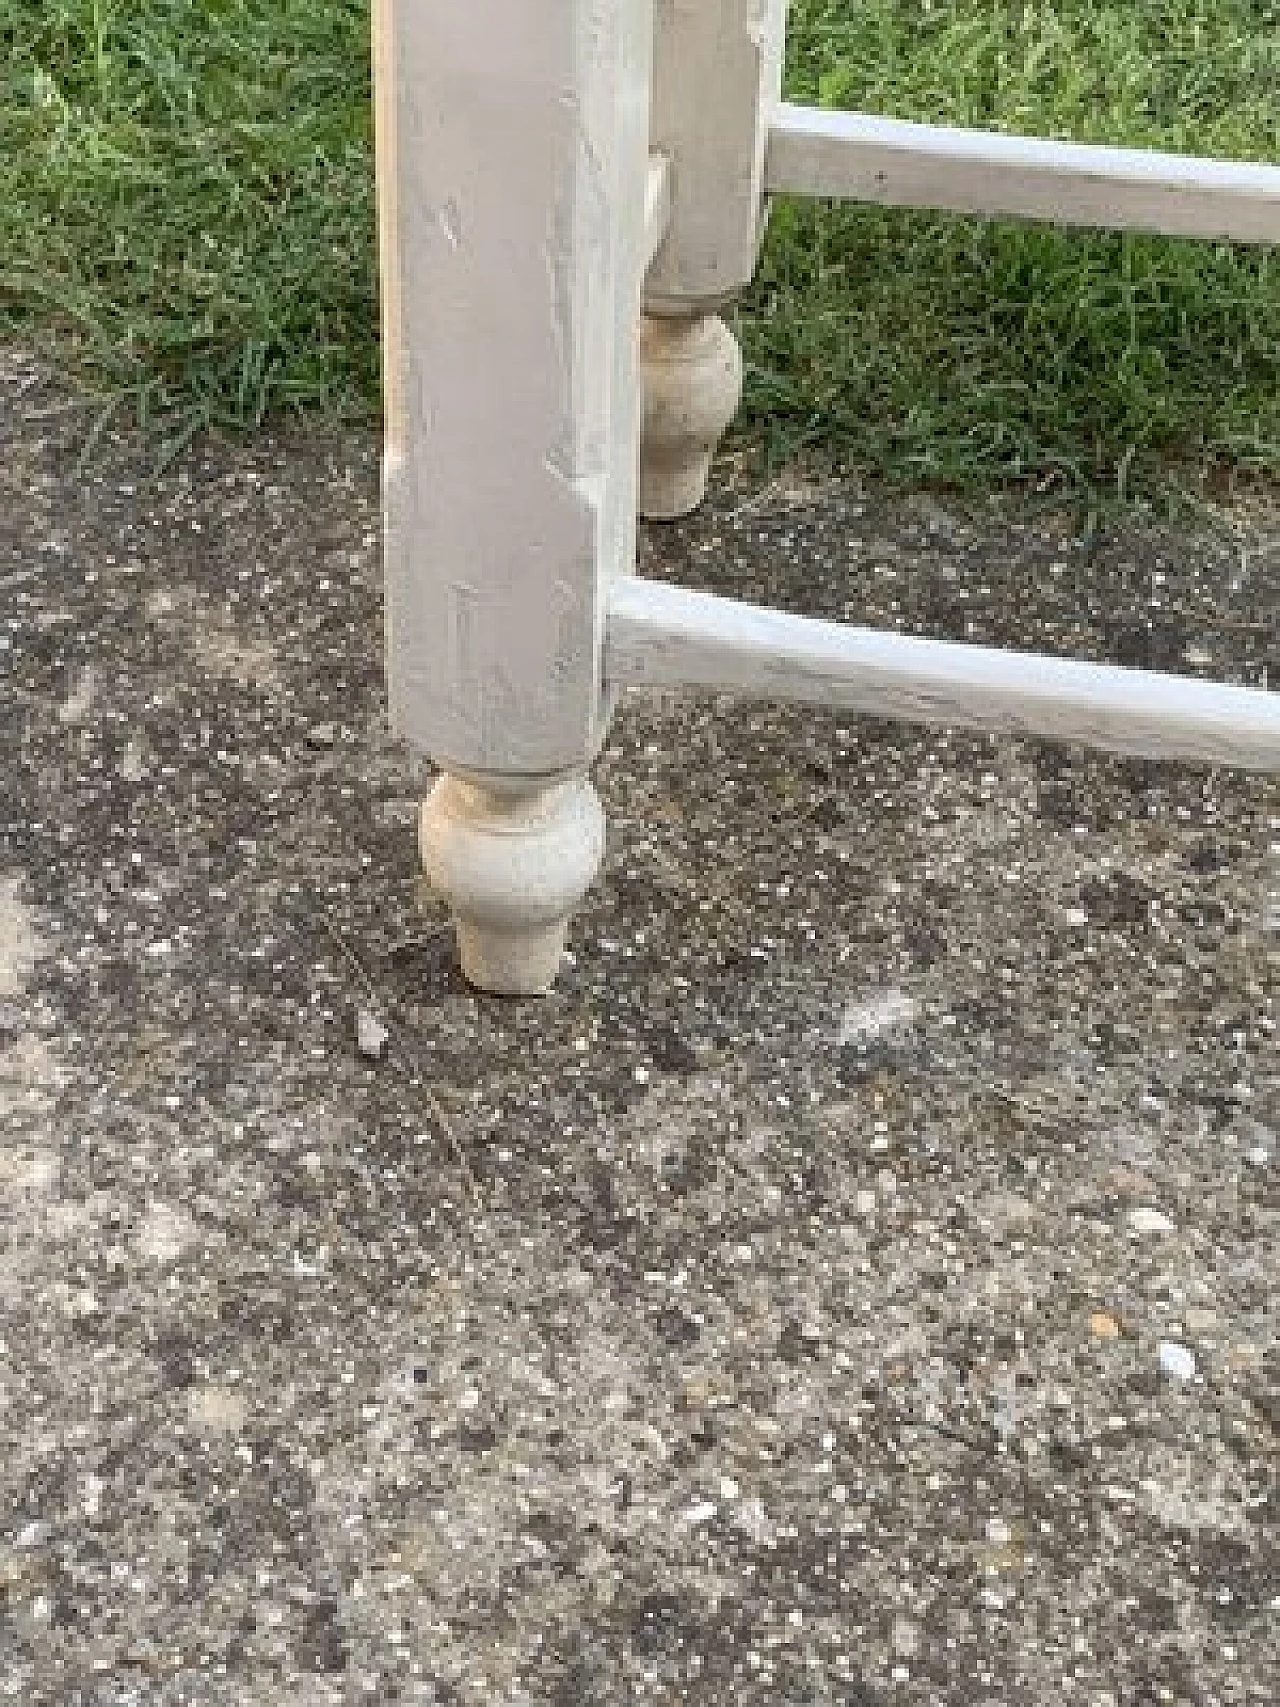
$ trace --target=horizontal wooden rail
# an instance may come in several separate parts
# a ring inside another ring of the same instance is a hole
[[[771,120],[765,166],[766,188],[771,191],[1088,226],[1143,229],[1168,235],[1262,243],[1280,242],[1280,167],[942,127],[865,114],[827,111],[782,103]]]
[[[885,718],[1077,742],[1101,751],[1280,772],[1280,694],[1206,682],[1189,678],[867,630],[747,605],[697,591],[626,576],[611,586],[607,611],[605,670],[610,687],[684,688],[801,702]]]

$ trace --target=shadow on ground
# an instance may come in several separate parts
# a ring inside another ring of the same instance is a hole
[[[0,1695],[33,1707],[306,1707],[334,1703],[1262,1703],[1274,1700],[1276,1332],[1280,792],[1273,782],[802,712],[663,700],[627,704],[600,769],[612,850],[551,1000],[502,1005],[460,985],[440,909],[416,885],[413,817],[428,778],[386,732],[381,682],[376,445],[365,437],[206,448],[154,483],[137,445],[105,440],[87,476],[74,469],[82,417],[33,360],[0,360]],[[1260,509],[1179,533],[1136,519],[1086,553],[1052,514],[862,495],[849,486],[722,494],[698,520],[645,538],[645,571],[820,613],[1260,682],[1280,669],[1280,515]],[[355,1047],[361,1008],[391,1032],[381,1061]]]

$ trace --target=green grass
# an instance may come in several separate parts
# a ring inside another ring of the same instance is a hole
[[[290,409],[371,417],[377,406],[376,288],[366,0],[0,0],[0,331],[56,348],[102,395],[155,420],[161,436],[212,426],[243,428]],[[762,273],[740,316],[750,363],[746,430],[776,461],[811,448],[890,480],[977,486],[1014,482],[1082,491],[1148,490],[1171,470],[1280,472],[1280,269],[1272,252],[869,209],[788,203],[776,207]],[[794,0],[789,85],[796,98],[963,124],[1280,161],[1280,5],[1245,0]]]
[[[753,412],[777,457],[808,443],[834,446],[862,465],[898,478],[967,484],[1020,481],[1113,492],[1150,487],[1170,466],[1280,473],[1280,266],[1272,251],[859,208],[778,207],[763,272],[746,316]],[[951,123],[1089,141],[1108,140],[1280,163],[1280,5],[1247,0],[1018,0],[804,0],[798,12],[790,80],[796,98]]]
[[[167,425],[252,427],[271,412],[299,407],[369,415],[376,407],[378,376],[376,267],[366,0],[0,0],[0,50],[6,60],[0,122],[0,321],[22,337],[47,328],[106,396],[123,396]]]

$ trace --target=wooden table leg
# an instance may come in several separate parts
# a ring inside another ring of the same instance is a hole
[[[737,410],[743,387],[739,347],[719,313],[753,279],[763,230],[765,154],[770,118],[780,98],[787,0],[718,0],[717,4],[656,0],[652,145],[670,159],[670,226],[646,279],[643,352],[644,418],[640,506],[647,519],[672,519],[695,509],[705,495],[713,454]]]
[[[607,583],[634,570],[640,409],[639,362],[653,28],[651,0],[604,6],[597,0],[375,0],[374,21],[386,413],[384,472],[388,676],[393,727],[445,772],[423,811],[420,842],[427,871],[453,906],[465,974],[484,988],[510,993],[542,991],[553,981],[570,916],[603,858],[603,818],[586,774],[608,724],[601,660]]]

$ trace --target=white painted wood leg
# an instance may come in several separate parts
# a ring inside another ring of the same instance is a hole
[[[764,225],[764,164],[769,127],[780,98],[787,0],[717,0],[717,4],[690,4],[688,0],[655,0],[652,145],[669,163],[670,223],[646,276],[643,348],[644,431],[642,442],[640,509],[646,519],[669,520],[693,511],[705,496],[712,458],[739,405],[742,386],[742,355],[719,313],[753,279]]]
[[[651,165],[648,141],[652,0],[605,6],[598,0],[374,0],[374,28],[386,422],[384,484],[388,688],[393,728],[446,773],[422,811],[420,845],[427,873],[454,909],[465,974],[484,988],[517,995],[546,989],[554,978],[569,917],[597,871],[603,851],[603,817],[586,775],[608,725],[602,658],[605,594],[613,579],[634,572],[640,424],[639,337],[643,275],[666,204],[666,172]]]
[[[640,488],[640,513],[649,520],[672,520],[693,512],[705,498],[715,451],[739,408],[743,386],[743,362],[737,339],[717,314],[675,318],[646,315],[642,328],[643,430]]]
[[[486,990],[507,995],[544,994],[553,985],[563,956],[569,920],[597,875],[604,856],[605,820],[598,796],[586,777],[555,781],[541,788],[516,779],[480,781],[445,775],[423,805],[420,824],[420,848],[424,871],[436,889],[448,900],[456,920],[462,970],[469,981]]]

